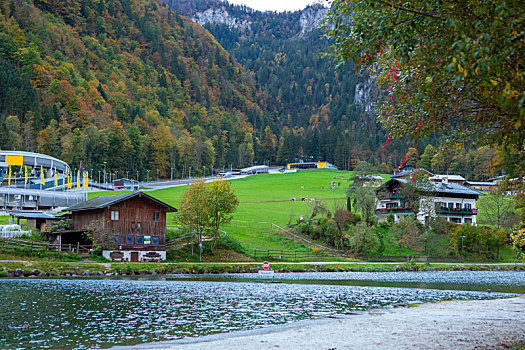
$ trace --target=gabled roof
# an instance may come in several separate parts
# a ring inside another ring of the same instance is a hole
[[[443,193],[458,194],[473,195],[477,196],[482,195],[486,195],[483,193],[458,183],[451,183],[449,182],[448,184],[440,183],[433,183],[434,191],[436,192]]]
[[[175,212],[179,211],[175,208],[141,191],[136,191],[138,192],[133,192],[124,194],[98,197],[92,199],[78,204],[65,209],[64,211],[71,211],[71,212],[87,210],[100,209],[105,208],[109,206],[132,198],[137,196],[140,197],[144,197],[166,208],[167,212]]]
[[[410,176],[413,174],[417,174],[423,172],[429,175],[429,176],[433,176],[434,174],[427,170],[423,168],[415,168],[417,169],[412,168],[410,169],[402,170],[402,171],[395,173],[390,177],[393,178],[401,178]]]
[[[446,178],[447,179],[450,181],[466,181],[466,179],[460,175],[440,175],[436,174],[429,179],[432,180],[440,180],[440,181]]]
[[[429,182],[424,184],[417,185],[419,190],[422,190],[428,192],[439,193],[452,194],[471,195],[475,196],[486,195],[483,193],[458,183],[450,183],[446,184],[439,182]],[[377,194],[382,188],[387,188],[393,185],[397,182],[400,185],[405,184],[409,182],[409,180],[402,178],[395,178],[388,181],[380,186],[376,191]]]
[[[493,182],[483,182],[467,181],[466,184],[469,185],[487,186],[497,186],[497,184]]]

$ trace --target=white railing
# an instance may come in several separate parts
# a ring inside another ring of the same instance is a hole
[[[25,234],[30,235],[31,235],[31,231],[27,231],[16,230],[12,231],[0,231],[0,238],[16,238],[21,236]]]

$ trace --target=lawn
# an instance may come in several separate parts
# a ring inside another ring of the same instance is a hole
[[[346,202],[346,192],[353,172],[325,169],[301,170],[295,173],[281,174],[262,174],[232,181],[240,202],[232,223],[221,228],[231,237],[240,243],[246,251],[275,249],[280,250],[297,250],[310,249],[305,246],[283,236],[272,232],[277,226],[284,227],[289,223],[295,222],[302,216],[308,216],[311,212],[313,201],[322,200],[331,211],[337,206],[344,206]],[[149,191],[147,193],[177,208],[186,186],[180,186],[161,190]],[[90,194],[90,198],[102,195],[111,195],[125,192],[99,192]],[[175,224],[174,219],[175,214],[168,213],[168,226]],[[335,181],[335,189],[330,185]],[[389,175],[382,175],[386,180]],[[303,197],[308,200],[302,202]]]
[[[328,170],[306,170],[295,173],[281,174],[262,174],[232,181],[240,202],[231,225],[222,228],[249,251],[256,249],[281,249],[285,250],[306,249],[306,247],[282,236],[271,233],[273,224],[283,227],[289,223],[297,221],[301,215],[305,216],[309,215],[312,207],[311,199],[322,200],[332,209],[336,204],[344,205],[351,172]],[[177,207],[181,197],[186,188],[185,186],[147,192],[153,196],[171,205]],[[173,222],[173,215],[168,216],[168,225]],[[333,180],[337,184],[333,190],[330,185]],[[304,202],[300,199],[304,197],[309,199]],[[293,197],[297,201],[291,201]]]

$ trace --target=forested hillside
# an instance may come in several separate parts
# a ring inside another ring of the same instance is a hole
[[[388,135],[377,122],[374,114],[365,112],[373,102],[375,92],[366,85],[368,78],[356,75],[351,64],[346,65],[337,70],[335,61],[322,55],[327,51],[329,44],[317,27],[316,20],[324,14],[320,6],[309,7],[301,11],[277,13],[255,11],[241,6],[235,6],[219,0],[165,0],[172,8],[204,25],[215,37],[254,77],[261,88],[268,95],[268,105],[271,112],[277,115],[282,124],[282,130],[267,130],[259,136],[264,140],[277,137],[280,141],[275,144],[276,151],[273,159],[280,163],[300,159],[327,160],[344,169],[350,169],[360,160],[367,160],[377,164],[384,162],[392,168],[397,167],[410,143],[392,141],[388,154],[382,147]],[[256,121],[252,119],[252,124],[257,125]]]
[[[426,144],[441,145],[438,139],[415,141],[395,138],[384,147],[389,134],[377,121],[373,108],[379,93],[367,76],[355,74],[351,62],[337,69],[333,59],[323,56],[330,44],[318,28],[324,9],[314,6],[301,11],[280,13],[260,12],[218,0],[112,0],[13,0],[0,2],[0,148],[36,151],[58,157],[77,167],[101,170],[105,161],[109,170],[145,179],[148,170],[160,176],[187,176],[191,166],[193,174],[201,174],[204,168],[229,166],[240,167],[263,163],[280,164],[293,161],[327,160],[342,169],[352,169],[360,161],[368,161],[387,173],[400,165],[409,148],[416,148],[422,160]],[[456,155],[476,152],[476,145],[465,145],[462,152],[433,152],[432,170],[471,173],[474,167],[451,161]],[[490,151],[490,172],[478,178],[485,178],[494,172],[496,152]],[[185,16],[204,24],[204,28]]]
[[[13,0],[0,2],[0,148],[45,152],[76,166],[99,169],[106,160],[109,170],[129,171],[135,177],[138,170],[144,179],[146,169],[159,170],[161,176],[169,175],[171,166],[179,176],[186,174],[190,165],[197,174],[204,167],[230,165],[244,166],[253,164],[257,141],[248,118],[259,121],[259,126],[272,124],[264,117],[266,98],[255,86],[254,82],[205,29],[172,11],[164,4],[151,0],[33,0]]]

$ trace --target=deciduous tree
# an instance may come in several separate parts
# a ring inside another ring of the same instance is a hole
[[[351,60],[359,70],[370,73],[376,82],[384,87],[385,103],[379,108],[380,119],[387,128],[395,133],[417,137],[438,132],[458,140],[474,137],[483,142],[491,142],[497,144],[511,144],[522,150],[525,137],[525,43],[523,29],[525,8],[520,1],[489,0],[482,2],[471,0],[423,0],[407,1],[335,0],[325,22],[326,35],[336,41],[329,53],[341,64]]]

